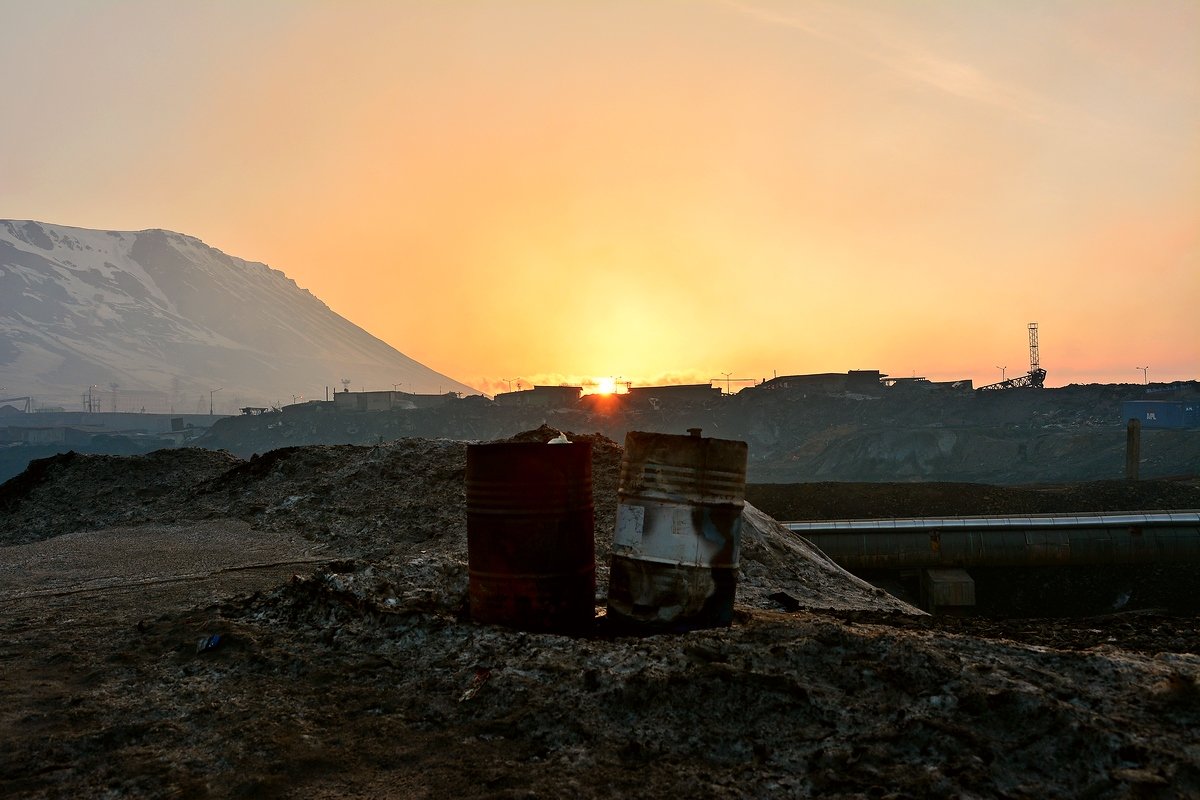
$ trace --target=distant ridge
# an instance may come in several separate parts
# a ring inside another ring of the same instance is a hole
[[[105,411],[115,404],[120,411],[208,411],[209,402],[229,413],[237,405],[264,406],[300,399],[322,399],[349,377],[352,389],[393,389],[422,393],[457,392],[474,395],[477,391],[412,359],[337,314],[278,270],[228,255],[191,236],[156,229],[133,232],[103,231],[16,220],[0,220],[0,388],[0,397],[33,396],[39,405],[79,409],[91,386],[92,402]]]

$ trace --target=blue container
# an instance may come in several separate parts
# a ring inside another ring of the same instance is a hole
[[[1134,419],[1139,420],[1143,429],[1182,429],[1200,426],[1200,403],[1192,401],[1124,401],[1122,405],[1122,421]]]

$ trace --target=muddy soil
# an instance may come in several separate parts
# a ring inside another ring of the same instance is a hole
[[[955,619],[925,616],[837,569],[753,508],[746,513],[747,542],[735,624],[726,629],[646,637],[616,636],[600,617],[591,635],[573,638],[473,624],[465,604],[464,445],[443,440],[403,440],[382,445],[290,448],[247,461],[187,454],[157,455],[159,466],[82,457],[42,464],[20,484],[0,489],[0,795],[20,797],[628,797],[697,796],[730,797],[1176,797],[1200,795],[1200,637],[1194,619],[1152,612],[1060,620]],[[610,543],[620,447],[593,439],[598,556]],[[781,590],[799,599],[800,610],[785,614],[770,596]]]

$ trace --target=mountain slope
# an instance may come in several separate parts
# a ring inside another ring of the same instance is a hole
[[[419,363],[349,322],[276,269],[226,255],[195,238],[162,230],[131,232],[99,231],[26,221],[0,221],[0,387],[0,396],[31,395],[42,403],[77,407],[88,390],[127,411],[129,402],[170,406],[145,410],[164,411],[208,401],[208,391],[221,387],[216,404],[227,412],[235,405],[265,405],[297,396],[320,398],[349,377],[354,388],[387,389],[400,382],[404,391],[477,393],[472,389]]]

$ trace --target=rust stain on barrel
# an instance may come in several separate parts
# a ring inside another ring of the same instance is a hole
[[[594,530],[590,443],[548,444],[522,442],[468,445],[466,474],[469,578],[469,602],[473,620],[537,631],[574,632],[585,630],[593,623],[595,582]]]

